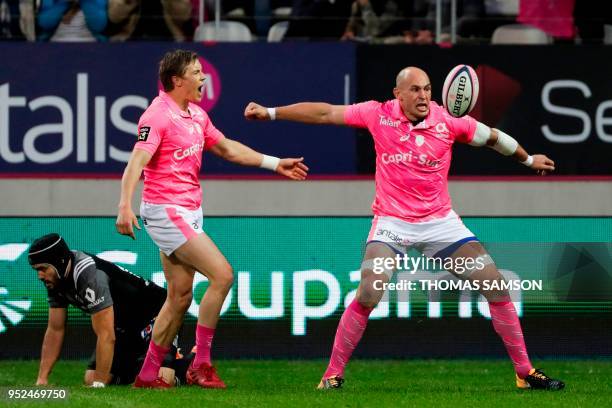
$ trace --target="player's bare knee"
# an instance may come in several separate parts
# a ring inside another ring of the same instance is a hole
[[[193,292],[191,290],[187,291],[179,291],[176,290],[168,292],[167,298],[170,303],[174,309],[181,311],[186,311],[190,305],[192,301],[193,296]]]
[[[501,290],[490,290],[486,291],[482,290],[480,292],[485,298],[488,302],[503,302],[510,301],[511,299],[509,292],[506,290],[499,289]],[[499,285],[496,287],[500,287]]]
[[[229,265],[226,266],[218,273],[214,274],[216,275],[210,280],[212,286],[216,287],[217,289],[225,292],[229,292],[234,282],[234,277],[233,268]]]
[[[356,295],[356,299],[361,305],[365,307],[372,308],[376,306],[380,301],[384,293],[384,291],[377,289],[378,284],[372,280],[368,280],[366,281],[362,280],[362,281]],[[383,282],[381,279],[381,285]]]
[[[188,292],[181,295],[178,300],[178,303],[182,310],[186,310],[191,305],[193,297],[193,293],[192,292]]]
[[[375,294],[371,293],[366,293],[362,291],[355,298],[360,305],[366,308],[373,308],[377,306],[380,300],[380,297]]]

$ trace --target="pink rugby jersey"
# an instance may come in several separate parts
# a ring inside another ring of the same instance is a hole
[[[383,103],[372,101],[347,106],[344,117],[346,124],[354,127],[367,128],[373,136],[376,153],[376,193],[372,208],[375,215],[396,217],[409,222],[422,222],[447,216],[451,209],[451,201],[448,191],[448,176],[452,153],[452,144],[456,141],[468,143],[473,139],[476,127],[476,120],[468,116],[457,118],[450,116],[445,109],[431,101],[429,115],[417,125],[413,125],[403,112],[398,100],[391,100]]]
[[[205,111],[193,103],[189,103],[187,112],[181,110],[168,94],[161,91],[141,117],[138,126],[138,140],[133,149],[144,150],[153,156],[144,169],[144,180],[143,201],[156,204],[176,204],[194,211],[201,206],[202,194],[199,179],[203,151],[209,149],[225,136],[215,128]]]

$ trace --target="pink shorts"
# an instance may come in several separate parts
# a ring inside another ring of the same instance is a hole
[[[169,256],[178,248],[190,239],[202,233],[203,217],[203,213],[201,207],[195,210],[189,210],[181,206],[169,204],[157,204],[149,203],[142,201],[140,208],[140,215],[145,227],[146,231],[162,252]]]

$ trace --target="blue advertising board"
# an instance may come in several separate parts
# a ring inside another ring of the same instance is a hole
[[[158,92],[158,62],[166,51],[176,48],[177,44],[163,43],[88,44],[28,44],[0,43],[0,174],[7,176],[44,174],[48,177],[63,175],[120,175],[135,141],[138,118]],[[184,47],[199,52],[207,77],[202,105],[209,113],[215,125],[227,136],[268,154],[284,157],[304,156],[313,173],[355,173],[355,132],[349,128],[327,127],[318,128],[289,123],[252,123],[244,120],[243,111],[248,102],[255,101],[272,106],[307,100],[341,104],[351,101],[355,93],[355,47],[349,44],[190,44]],[[204,174],[260,173],[259,169],[247,169],[225,162],[211,155],[206,155],[203,167]]]

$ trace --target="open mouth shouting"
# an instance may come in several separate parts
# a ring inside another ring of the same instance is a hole
[[[428,110],[428,104],[424,102],[421,102],[416,104],[416,108],[419,112],[426,113]]]

